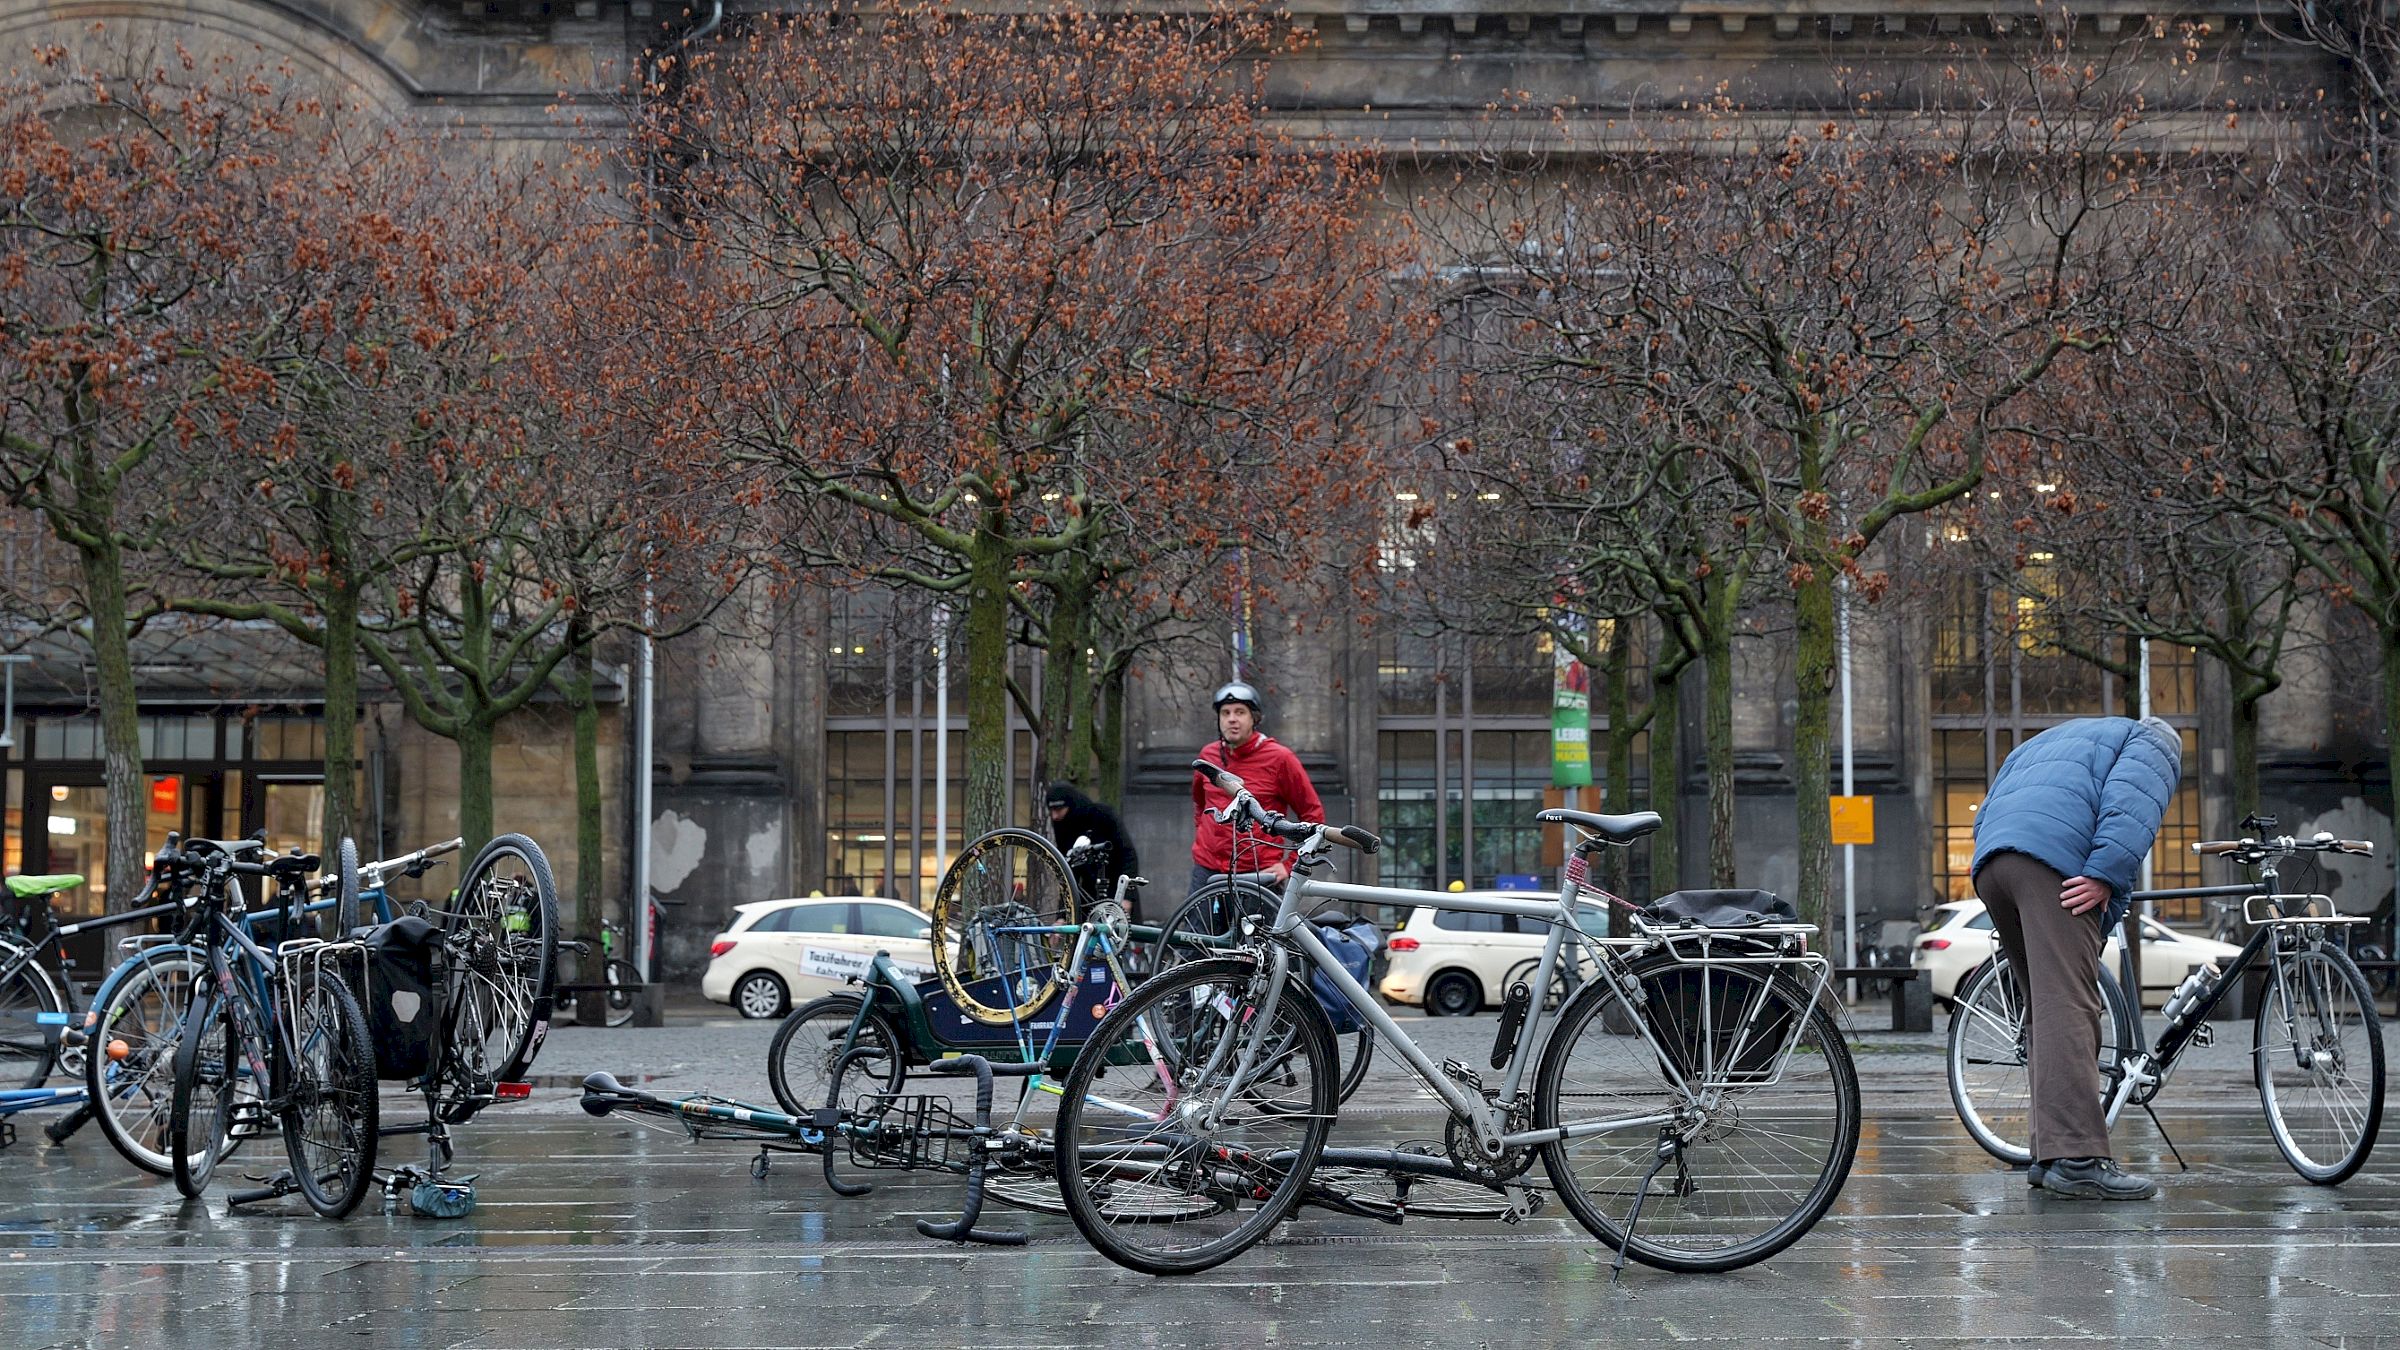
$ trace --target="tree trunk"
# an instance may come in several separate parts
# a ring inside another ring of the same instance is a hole
[[[588,633],[577,647],[572,662],[568,693],[573,712],[573,748],[577,811],[577,878],[574,930],[589,935],[599,935],[602,923],[603,821],[599,760],[599,713],[594,693],[593,651]]]
[[[495,726],[485,713],[479,709],[462,713],[457,720],[458,780],[459,804],[458,831],[464,841],[462,854],[470,859],[492,837],[494,812],[492,767]]]
[[[1094,719],[1093,756],[1096,766],[1091,790],[1094,795],[1121,809],[1125,792],[1123,739],[1130,667],[1129,658],[1117,657],[1101,674],[1098,691],[1099,715]]]
[[[1618,619],[1601,667],[1608,722],[1608,733],[1601,810],[1619,813],[1630,808],[1632,801],[1632,745],[1635,734],[1630,694],[1631,648],[1634,620]],[[1603,852],[1603,885],[1614,894],[1625,897],[1631,888],[1629,851],[1609,848]]]
[[[320,600],[324,621],[324,848],[329,857],[341,837],[357,838],[358,824],[356,749],[360,691],[358,634],[360,598],[344,559],[331,566]],[[361,846],[362,858],[370,860],[377,855],[376,841]]]
[[[1090,695],[1091,581],[1088,559],[1078,552],[1061,559],[1059,583],[1053,588],[1041,706],[1043,720],[1041,776],[1045,782],[1068,782],[1089,793],[1092,786],[1092,723],[1094,716]]]
[[[106,869],[107,909],[122,910],[141,890],[147,878],[142,859],[147,847],[148,794],[139,742],[138,690],[133,676],[122,554],[105,518],[93,534],[101,541],[97,547],[79,549],[96,675],[103,750],[107,831]]]
[[[1822,934],[1831,889],[1832,855],[1830,818],[1831,706],[1837,671],[1837,629],[1835,583],[1830,568],[1820,561],[1814,575],[1796,585],[1796,710],[1794,732],[1794,774],[1799,854],[1798,894],[1794,903],[1802,921],[1819,925]],[[1828,555],[1820,548],[1811,554],[1820,560]]]
[[[1731,581],[1709,587],[1706,600],[1707,626],[1702,636],[1706,674],[1703,732],[1708,781],[1709,829],[1708,857],[1711,886],[1727,889],[1736,885],[1734,753],[1732,723],[1733,687],[1732,635],[1739,590]]]
[[[1651,836],[1652,892],[1662,894],[1681,886],[1680,769],[1680,675],[1687,660],[1678,641],[1670,636],[1662,645],[1660,663],[1654,668],[1650,723],[1650,808],[1662,817],[1661,827]]]
[[[2232,818],[2235,822],[2260,809],[2258,748],[2261,719],[2261,700],[2274,687],[2266,682],[2246,680],[2236,671],[2232,698],[2230,737],[2230,775]]]
[[[964,831],[969,840],[1008,823],[1006,759],[1008,731],[1006,678],[1009,652],[1007,591],[1010,553],[999,510],[986,511],[970,544],[967,607],[965,630]]]

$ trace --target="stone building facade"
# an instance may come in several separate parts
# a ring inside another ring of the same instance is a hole
[[[936,776],[941,663],[932,614],[908,598],[811,588],[791,596],[749,596],[717,634],[660,652],[650,880],[664,907],[661,954],[670,977],[691,976],[735,902],[820,890],[926,897],[938,860],[960,844],[956,755],[947,785]],[[1317,42],[1272,73],[1276,113],[1299,137],[1361,137],[1428,154],[1467,138],[1479,111],[1509,91],[1573,103],[1631,131],[1643,112],[1731,83],[1752,106],[1815,107],[1860,71],[1898,78],[1940,65],[1952,42],[2029,38],[2057,5],[1825,0],[1294,0],[1293,17]],[[1364,874],[1426,886],[1494,884],[1543,872],[1538,834],[1525,824],[1548,782],[1548,654],[1538,638],[1475,645],[1359,625],[1262,618],[1247,639],[1247,673],[1267,690],[1270,732],[1299,751],[1333,815],[1385,832],[1395,845]],[[0,3],[0,47],[69,40],[95,19],[288,56],[391,107],[488,127],[503,148],[567,134],[554,106],[565,94],[603,121],[642,49],[712,25],[739,27],[759,6],[629,0],[227,0]],[[1858,791],[1876,798],[1876,843],[1859,853],[1857,903],[1866,935],[1962,888],[1961,843],[1990,768],[2014,741],[2061,717],[2121,708],[2123,693],[2101,674],[1998,637],[1988,597],[1965,596],[1945,615],[1906,618],[1863,611],[1855,660]],[[2374,721],[2347,701],[2363,677],[2345,668],[2340,615],[2319,616],[2325,639],[2268,705],[2266,791],[2292,824],[2392,842]],[[1180,891],[1190,827],[1185,760],[1209,734],[1207,691],[1231,672],[1233,643],[1140,671],[1130,709],[1125,813],[1161,899]],[[1738,643],[1736,725],[1742,882],[1785,890],[1797,879],[1788,657],[1769,617],[1759,636]],[[2153,5],[2099,0],[2069,8],[2101,35],[2150,25],[2193,26],[2242,98],[2339,83],[2321,56],[2271,37],[2246,11],[2160,11]],[[2161,649],[2156,706],[2185,729],[2198,771],[2169,825],[2169,845],[2226,831],[2223,678]],[[523,717],[500,758],[500,818],[530,823],[555,855],[572,851],[563,717]],[[398,838],[443,834],[446,747],[386,710]],[[603,756],[610,797],[609,889],[628,891],[626,749]],[[1034,819],[1031,732],[1017,728],[1009,763],[1017,816]],[[2195,142],[2219,134],[2223,109],[2197,106],[2161,115],[2160,125]],[[2382,861],[2336,873],[2346,897],[2373,903],[2393,876]],[[1675,782],[1695,829],[1704,819],[1704,766],[1692,759]],[[633,722],[618,704],[603,730],[621,748]],[[2189,875],[2188,856],[2161,849],[2163,877]],[[949,839],[933,834],[946,795]]]

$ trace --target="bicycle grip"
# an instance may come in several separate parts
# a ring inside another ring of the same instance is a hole
[[[1247,790],[1243,780],[1218,764],[1203,758],[1195,758],[1192,762],[1192,769],[1212,782],[1222,790],[1230,794],[1236,794]]]
[[[2335,840],[2332,845],[2338,852],[2363,855],[2372,855],[2374,848],[2372,841],[2362,840]]]
[[[2238,841],[2203,841],[2193,844],[2194,853],[2205,855],[2222,855],[2238,852],[2243,845]]]

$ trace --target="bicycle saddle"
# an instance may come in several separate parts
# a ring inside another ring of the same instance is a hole
[[[1613,842],[1627,842],[1658,830],[1663,822],[1659,813],[1647,811],[1620,815],[1609,815],[1557,808],[1540,811],[1535,818],[1540,823],[1563,822],[1573,824]]]
[[[11,895],[20,898],[29,898],[67,890],[84,884],[86,878],[78,874],[21,875],[7,876],[5,885]]]

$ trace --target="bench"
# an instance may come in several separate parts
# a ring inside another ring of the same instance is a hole
[[[1892,1032],[1931,1032],[1932,1018],[1930,984],[1924,977],[1925,972],[1911,966],[1837,967],[1831,972],[1836,980],[1891,980]]]

